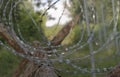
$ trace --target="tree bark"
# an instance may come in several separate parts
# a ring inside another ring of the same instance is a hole
[[[116,66],[112,69],[110,73],[107,73],[109,74],[105,77],[120,77],[120,66],[118,66],[120,65]]]
[[[66,24],[57,34],[52,40],[51,43],[53,46],[60,45],[61,43],[69,33],[70,31],[75,25],[78,21],[80,17],[81,13],[77,15],[76,15],[74,19]]]
[[[24,54],[26,52],[22,49],[24,48],[21,48],[17,41],[11,36],[13,35],[10,35],[10,31],[8,31],[4,24],[0,23],[0,36],[2,36],[10,46],[14,48],[17,52]]]
[[[58,73],[56,72],[53,66],[49,65],[43,65],[45,64],[39,65],[32,62],[29,62],[27,66],[27,67],[23,73],[22,75],[21,73],[21,77],[60,77],[56,74]]]

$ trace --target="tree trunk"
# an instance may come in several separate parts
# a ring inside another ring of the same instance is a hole
[[[29,62],[27,66],[27,67],[23,73],[23,74],[20,75],[20,77],[59,77],[56,72],[54,68],[55,67],[50,66],[52,65],[47,65],[43,64],[39,65],[32,62]]]

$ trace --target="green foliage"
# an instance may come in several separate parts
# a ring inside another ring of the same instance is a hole
[[[15,30],[19,36],[20,37],[25,38],[23,39],[29,42],[36,40],[40,40],[38,41],[44,40],[41,38],[45,36],[44,35],[43,30],[41,25],[44,25],[40,22],[41,23],[38,22],[40,18],[39,16],[40,15],[36,13],[32,10],[30,9],[32,8],[28,8],[23,5],[20,5],[20,11],[18,17],[16,21],[16,25],[15,23],[14,28]],[[45,20],[44,21],[45,23]]]
[[[15,27],[16,29],[20,29],[21,34],[23,38],[29,42],[33,41],[33,40],[42,40],[41,37],[44,35],[42,34],[42,30],[41,30],[41,34],[39,33],[39,30],[36,28],[36,26],[41,29],[40,26],[37,25],[33,23],[32,19],[30,19],[30,17],[27,14],[25,14],[25,12],[22,12],[22,14],[20,15],[20,20],[18,20],[17,24],[20,24],[17,26],[15,25]],[[35,19],[35,21],[38,20],[39,16],[34,13],[30,13],[32,17],[33,16],[34,19]],[[16,27],[17,27],[17,28]],[[17,30],[16,31],[17,31]]]
[[[12,75],[15,70],[15,69],[17,66],[20,60],[20,58],[19,57],[14,55],[14,54],[3,49],[0,49],[0,77],[12,77]]]
[[[120,14],[119,12],[119,16],[117,28],[120,33]]]
[[[44,35],[41,25],[45,25],[40,23],[37,21],[41,18],[39,16],[41,15],[36,14],[33,10],[33,8],[30,2],[28,2],[28,0],[23,1],[22,3],[17,5],[14,9],[12,8],[10,7],[12,7],[16,4],[14,3],[18,1],[16,0],[3,0],[3,3],[1,8],[0,9],[0,14],[2,22],[7,26],[11,27],[9,28],[14,28],[15,31],[19,37],[23,40],[22,38],[24,38],[24,40],[30,42],[34,40],[39,40],[39,41],[43,40],[42,38]],[[12,10],[12,14],[9,12],[11,12],[11,8]],[[44,22],[45,24],[45,20],[43,20]],[[40,30],[37,29],[39,28]]]
[[[8,15],[11,9],[12,8],[10,8],[12,4],[11,1],[12,0],[7,1],[9,0],[4,0],[1,2],[0,13],[0,21],[4,22],[5,23],[7,21],[9,20],[7,20],[5,20],[7,19],[8,19]],[[8,3],[9,1],[9,5]],[[7,18],[5,19],[5,17]],[[5,5],[6,5],[6,6],[5,7]],[[6,16],[6,15],[7,15],[7,16]]]
[[[52,40],[55,35],[61,30],[63,26],[61,25],[55,25],[51,27],[48,27],[44,26],[43,28],[45,36],[50,40]]]
[[[97,12],[99,20],[99,23],[95,24],[92,22],[90,22],[90,28],[93,26],[95,26],[94,30],[93,45],[93,49],[96,51],[100,49],[98,48],[101,48],[106,41],[103,36],[102,38],[101,40],[103,40],[100,45],[100,38],[99,40],[98,37],[99,33],[98,35],[99,30],[101,30],[102,35],[104,35],[103,28],[105,26],[107,31],[106,34],[108,34],[104,37],[108,38],[108,37],[111,33],[113,30],[113,23],[112,21],[110,25],[110,21],[111,21],[113,16],[112,7],[112,2],[109,0],[102,0],[102,2],[99,0],[95,0],[94,3],[96,8],[95,8]],[[116,49],[114,41],[108,45],[106,45],[108,46],[104,48],[103,47],[101,51],[96,54],[95,53],[94,59],[95,57],[95,67],[100,69],[102,70],[101,72],[103,73],[97,73],[97,77],[103,77],[109,72],[103,72],[103,68],[108,68],[112,66],[114,67],[117,63],[118,64],[120,58],[118,52],[117,54]],[[69,46],[76,44],[80,39],[81,31],[82,27],[80,26],[83,24],[79,24],[79,27],[77,24],[75,27],[66,38],[64,41],[65,43],[66,41],[68,46],[71,45]],[[69,73],[63,72],[62,71],[62,76],[65,77],[91,77],[91,74],[87,73],[81,73],[81,71],[77,70],[77,72],[80,72],[75,75],[72,73],[74,73],[76,69],[72,69],[72,67],[73,66],[70,66],[66,64],[67,65],[62,65],[58,64],[58,67],[61,68],[68,69],[69,72],[70,70],[73,71]],[[71,59],[76,58],[83,57],[89,54],[89,50],[90,50],[88,45],[83,48],[75,52],[68,56],[68,58],[73,58]],[[70,64],[74,64],[79,66],[83,68],[91,68],[91,66],[90,59],[85,59],[83,60],[76,60],[74,63],[74,61]],[[78,2],[78,0],[77,1],[71,0],[72,4],[71,8],[69,8],[69,9],[73,16],[79,13],[80,12],[80,8],[77,8],[80,6]],[[85,33],[83,37],[83,39],[80,45],[80,46],[84,44],[88,39],[87,35],[87,31],[85,27],[84,25],[84,27]],[[101,7],[101,3],[104,4],[103,9],[105,11],[103,11],[105,22],[104,20],[105,24],[106,25],[103,25],[101,10],[103,10],[99,7]],[[120,23],[119,24],[120,20],[120,14],[119,17],[118,24],[117,28],[119,33],[120,29],[120,25],[119,27]],[[97,45],[96,46],[96,41],[99,44]],[[92,0],[89,0],[88,3],[88,4],[90,4],[89,2]],[[117,1],[115,1],[115,3],[116,4]],[[115,5],[115,9],[117,6]],[[92,29],[89,30],[93,31],[92,30]],[[82,3],[81,5],[83,5]],[[73,51],[72,49],[71,51]],[[71,69],[69,69],[70,67]]]

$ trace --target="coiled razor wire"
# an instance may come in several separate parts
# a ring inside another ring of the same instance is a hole
[[[93,76],[91,77],[96,77],[96,73],[99,73],[106,72],[112,69],[113,67],[113,66],[101,68],[97,67],[99,66],[95,66],[96,64],[96,60],[94,56],[100,53],[101,52],[103,52],[103,49],[107,48],[112,42],[116,42],[115,43],[116,54],[120,53],[120,48],[119,50],[120,42],[120,33],[118,29],[117,30],[119,15],[120,0],[116,0],[116,2],[115,4],[115,0],[110,0],[112,4],[112,10],[113,16],[109,22],[108,23],[105,19],[104,11],[105,6],[104,5],[103,0],[102,0],[100,4],[101,14],[101,24],[102,22],[100,29],[96,32],[98,32],[98,36],[95,36],[95,28],[97,27],[96,23],[99,24],[100,24],[98,14],[99,16],[99,14],[95,8],[95,7],[92,1],[92,11],[93,15],[92,16],[92,20],[94,21],[92,29],[90,27],[90,20],[88,7],[89,7],[87,0],[83,0],[83,5],[85,6],[80,6],[83,12],[83,19],[84,17],[85,21],[81,22],[83,24],[78,24],[80,29],[81,35],[80,33],[80,38],[77,43],[68,47],[64,47],[64,45],[52,46],[49,39],[48,41],[46,36],[44,36],[43,32],[38,26],[38,25],[34,19],[25,6],[25,4],[23,0],[0,0],[0,23],[2,23],[6,25],[12,32],[13,33],[15,33],[14,29],[14,25],[17,26],[18,26],[18,32],[20,37],[17,37],[17,38],[13,35],[11,35],[12,37],[16,39],[16,41],[19,40],[19,45],[23,48],[24,48],[26,54],[23,54],[17,52],[13,49],[7,45],[0,41],[0,45],[7,49],[15,54],[28,59],[29,60],[39,64],[43,63],[45,64],[49,64],[49,62],[53,62],[53,63],[57,62],[64,63],[71,66],[77,70],[79,70],[79,71],[75,71],[74,74],[77,74],[77,72],[81,71],[83,73],[89,73]],[[37,49],[32,46],[28,44],[30,43],[26,41],[22,36],[21,32],[19,28],[20,23],[13,23],[16,21],[12,21],[15,19],[17,22],[17,17],[15,16],[13,16],[13,14],[15,15],[17,14],[17,10],[16,10],[19,6],[19,5],[23,6],[26,13],[32,21],[34,25],[33,26],[37,28],[38,31],[42,37],[44,42],[42,42],[44,46],[40,46],[39,50],[47,54],[48,53],[53,53],[47,55],[51,58],[50,60],[46,59],[45,60],[38,58],[40,57],[31,56],[28,54],[27,53],[31,52],[32,54]],[[81,61],[87,59],[90,58],[91,66],[91,68],[85,68],[81,66],[79,66],[75,63],[72,62],[77,61]],[[71,55],[79,52],[79,53],[83,53],[85,51],[81,51],[86,47],[88,47],[89,53],[85,54],[85,56],[73,57],[68,57],[71,56]],[[51,3],[41,15],[40,17],[42,21],[42,19],[46,12],[50,9],[56,4],[61,0],[56,0],[55,2]],[[113,27],[113,30],[112,30],[108,33],[107,34],[108,28],[109,27]],[[63,70],[68,73],[71,72],[66,69],[61,69],[61,68],[58,70],[63,71]],[[94,50],[94,46],[93,46],[94,42],[98,49]],[[86,34],[86,33],[88,34],[85,41],[83,41]],[[44,50],[46,48],[50,48],[52,49],[48,51]],[[27,47],[29,50],[28,52],[26,49]],[[46,46],[44,45],[45,43],[46,45]],[[103,32],[104,34],[101,33]],[[95,18],[96,16],[96,20]],[[85,24],[86,22],[86,26]],[[65,8],[64,9],[65,11]],[[21,38],[23,39],[20,39]]]

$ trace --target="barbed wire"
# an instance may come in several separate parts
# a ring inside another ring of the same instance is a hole
[[[101,20],[102,25],[98,31],[97,30],[98,34],[96,37],[95,33],[96,25],[95,21],[95,17],[97,17],[95,13],[97,10],[94,9],[95,6],[92,6],[93,12],[94,13],[92,18],[94,22],[92,28],[91,27],[89,17],[88,5],[86,1],[87,0],[84,0],[84,6],[82,6],[83,12],[83,17],[85,17],[86,21],[83,21],[82,24],[79,25],[80,33],[80,37],[77,43],[74,44],[67,47],[64,47],[64,45],[52,46],[46,36],[45,37],[42,30],[41,30],[36,22],[25,6],[25,5],[22,0],[18,0],[14,1],[15,0],[8,0],[6,3],[4,0],[0,0],[0,23],[4,23],[7,27],[9,31],[10,30],[12,31],[13,34],[12,34],[10,33],[13,39],[14,38],[24,50],[26,54],[22,54],[17,52],[13,49],[7,45],[0,41],[0,45],[11,51],[13,53],[25,58],[38,64],[49,64],[49,62],[53,62],[53,63],[57,62],[64,63],[67,65],[69,65],[83,73],[88,73],[92,74],[92,77],[96,77],[96,73],[100,73],[109,71],[109,70],[113,69],[113,66],[109,67],[100,68],[97,66],[94,65],[96,64],[94,56],[101,52],[102,53],[104,48],[108,47],[114,40],[116,47],[116,53],[119,53],[120,49],[119,50],[120,41],[119,43],[120,37],[120,33],[117,28],[118,25],[120,1],[118,0],[117,1],[116,7],[115,5],[115,1],[113,0],[111,0],[112,6],[113,16],[109,22],[109,24],[105,23],[104,9],[102,0],[100,4],[101,6]],[[12,15],[15,14],[16,14],[17,9],[16,11],[18,5],[22,5],[23,6],[26,13],[30,18],[32,21],[34,25],[38,30],[44,41],[41,45],[40,48],[37,48],[41,51],[38,53],[43,52],[47,54],[48,55],[47,56],[51,58],[50,60],[46,59],[43,60],[38,57],[34,56],[31,56],[27,53],[35,53],[36,48],[32,47],[34,46],[29,45],[29,42],[28,42],[23,38],[20,30],[18,26],[18,29],[19,36],[17,37],[13,35],[14,34],[16,35],[14,29],[14,25],[19,26],[19,25],[21,25],[16,22],[15,24],[13,20],[14,18],[17,22],[17,17]],[[77,66],[77,65],[73,63],[73,61],[84,60],[88,58],[91,58],[90,63],[91,61],[91,68],[85,68],[81,66]],[[89,49],[87,50],[91,51],[83,56],[75,57],[73,57],[69,58],[69,56],[79,52],[83,53],[85,51],[81,50],[87,47],[89,47]],[[49,9],[60,1],[61,0],[57,0],[52,4],[41,14],[40,19],[42,19],[45,14]],[[109,35],[107,32],[107,27],[110,27],[113,26],[113,30],[109,32]],[[93,47],[93,43],[95,43],[97,47],[98,46],[96,50],[95,51]],[[45,48],[51,48],[51,50],[46,51]],[[85,39],[86,32],[88,34],[86,38],[88,39]],[[62,12],[62,14],[58,22],[58,24],[63,14]],[[70,72],[72,71],[64,70],[65,72]],[[96,41],[96,39],[100,41],[101,42]],[[101,43],[101,45],[98,45],[98,43]],[[79,71],[75,71],[75,75],[77,72]],[[97,21],[98,24],[101,22]],[[51,53],[53,54],[48,54],[46,53]],[[62,69],[58,69],[62,71],[63,71]],[[63,12],[64,12],[65,8],[64,8]],[[27,50],[28,48],[29,50],[29,51]],[[101,33],[103,32],[104,34]],[[8,10],[9,8],[9,12]],[[86,26],[85,24],[86,22]],[[23,39],[20,39],[21,38]],[[44,45],[45,44],[47,45]]]

